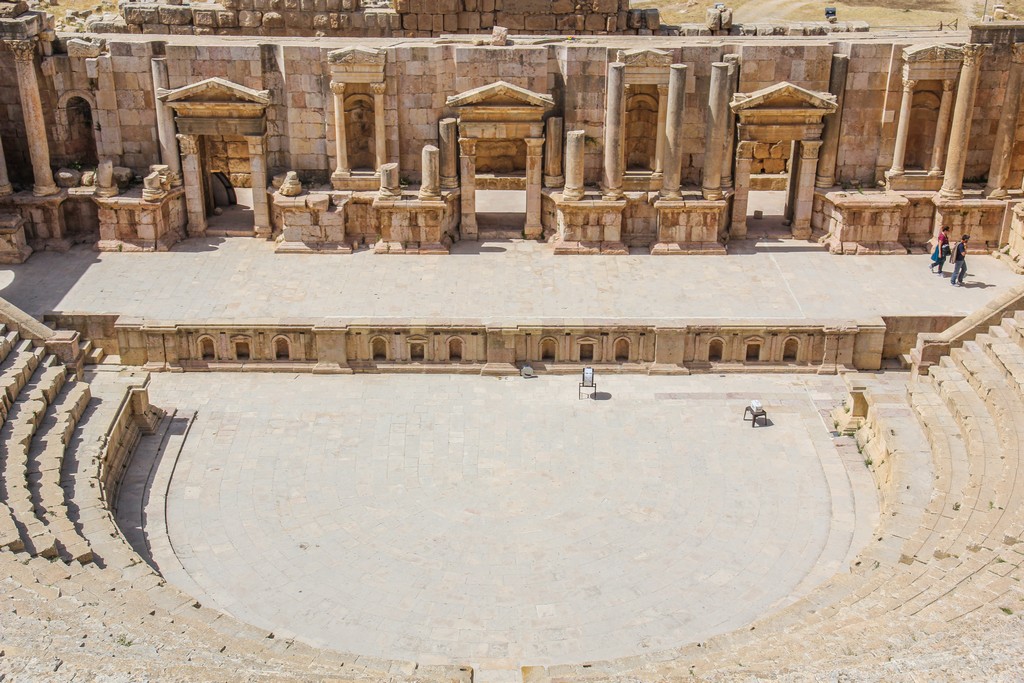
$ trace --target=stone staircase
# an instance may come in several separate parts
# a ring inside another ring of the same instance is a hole
[[[141,382],[138,374],[108,370],[93,373],[88,381],[72,375],[55,357],[0,325],[0,417],[0,620],[5,648],[0,659],[0,679],[79,680],[106,677],[110,680],[311,680],[362,681],[404,680],[471,683],[473,670],[465,667],[420,667],[414,662],[385,661],[312,648],[288,637],[252,627],[205,606],[168,584],[133,551],[113,521],[104,490],[112,445],[133,444],[132,428],[124,429],[123,411],[131,406]]]
[[[522,680],[528,683],[564,683],[585,681],[678,680],[871,680],[1012,680],[1024,675],[1024,642],[1020,638],[1024,608],[1024,415],[1024,313],[1011,311],[996,325],[959,342],[904,390],[880,377],[857,378],[865,385],[869,412],[857,436],[878,483],[882,514],[872,541],[846,571],[837,573],[806,597],[742,630],[670,651],[620,661],[549,667],[523,667]]]

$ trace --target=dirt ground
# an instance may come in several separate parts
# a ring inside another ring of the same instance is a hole
[[[960,19],[960,28],[965,28],[965,22],[980,20],[985,7],[985,0],[739,0],[728,0],[726,4],[734,9],[734,22],[747,23],[774,20],[795,21],[824,20],[824,7],[836,7],[839,20],[850,21],[856,20],[867,21],[873,28],[938,26],[940,22],[945,24]],[[683,23],[699,23],[703,21],[706,8],[714,3],[710,0],[632,0],[632,6],[638,8],[656,7],[660,9],[663,22],[672,24]],[[1024,0],[1010,0],[1004,3],[1008,11],[1024,16]],[[988,0],[988,10],[990,14],[995,0]]]

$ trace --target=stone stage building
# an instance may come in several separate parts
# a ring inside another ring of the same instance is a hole
[[[238,234],[278,240],[280,251],[347,252],[370,244],[380,253],[446,253],[452,241],[513,235],[550,241],[556,254],[617,253],[644,247],[653,254],[724,253],[729,241],[746,238],[751,190],[785,191],[784,224],[796,238],[818,238],[835,253],[900,253],[925,248],[942,225],[972,236],[971,249],[1021,255],[1022,215],[1012,208],[1024,175],[1020,106],[1024,56],[1024,26],[1006,22],[973,26],[969,33],[838,33],[777,39],[743,35],[523,36],[504,34],[408,38],[214,36],[192,24],[166,35],[140,34],[56,35],[52,16],[4,2],[0,67],[3,161],[0,167],[0,253],[6,262],[20,262],[34,249],[62,249],[75,242],[93,242],[102,250],[165,250],[185,236]],[[499,226],[478,222],[481,189],[525,192],[525,214]],[[219,218],[225,197],[251,191],[251,210]],[[610,12],[598,30],[656,33]],[[130,24],[145,4],[127,3],[124,15]]]

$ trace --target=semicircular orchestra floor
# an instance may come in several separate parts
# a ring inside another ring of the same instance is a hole
[[[823,411],[843,399],[841,380],[811,376],[598,377],[602,400],[579,400],[576,376],[496,379],[458,376],[294,376],[237,374],[154,374],[150,394],[154,405],[197,417],[183,442],[173,442],[158,466],[168,485],[165,517],[145,529],[151,540],[166,533],[175,557],[153,555],[167,577],[204,601],[253,624],[340,650],[380,657],[495,666],[542,665],[614,658],[671,648],[739,627],[791,601],[846,565],[870,534],[878,513],[871,477],[849,439],[833,439]],[[752,396],[763,401],[773,424],[752,429],[741,414]],[[149,505],[165,503],[154,488]]]

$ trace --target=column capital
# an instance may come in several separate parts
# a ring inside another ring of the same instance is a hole
[[[16,61],[21,62],[30,62],[34,60],[36,54],[35,43],[35,39],[20,39],[18,40],[5,40],[4,43],[12,53]]]
[[[742,140],[744,141],[738,141],[736,145],[737,151],[737,158],[744,159],[753,159],[754,141]]]
[[[387,82],[381,81],[383,82],[373,83],[371,85],[371,90],[375,96],[385,95],[387,87]]]
[[[962,46],[963,58],[964,66],[974,66],[987,50],[987,46],[982,44],[975,44],[969,43]]]
[[[460,150],[463,155],[475,155],[476,153],[477,138],[459,138],[459,142]]]
[[[954,88],[955,84],[955,79],[943,79],[942,83],[943,93],[951,92]]]
[[[820,149],[823,143],[821,140],[814,140],[812,141],[801,141],[800,145],[801,149],[801,158],[809,160],[817,159],[819,154]]]
[[[527,154],[531,156],[538,156],[542,154],[545,140],[544,138],[529,137],[530,138],[524,138],[527,146]]]
[[[248,150],[250,154],[264,154],[264,135],[252,135],[250,136],[245,136],[248,144]]]
[[[668,84],[657,84],[657,90],[660,97],[666,97],[668,93],[669,88]]]
[[[913,92],[917,84],[917,80],[913,79],[905,78],[903,80],[903,92]]]
[[[176,137],[179,143],[179,148],[182,155],[194,155],[198,154],[198,139],[196,135],[182,134],[178,134]]]
[[[1024,43],[1018,43],[1013,45],[1011,58],[1013,63],[1018,64],[1024,63]]]
[[[334,95],[339,96],[344,95],[346,87],[346,83],[331,80],[330,84],[330,88]]]

